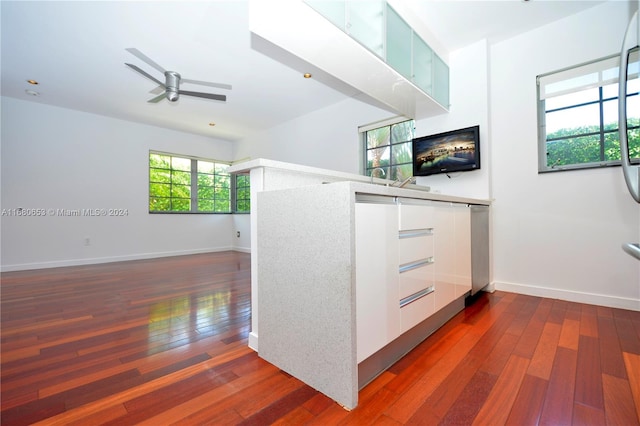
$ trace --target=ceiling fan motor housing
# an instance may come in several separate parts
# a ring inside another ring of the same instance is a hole
[[[166,83],[165,82],[166,90],[166,97],[169,101],[174,102],[178,100],[179,96],[179,86],[181,75],[174,71],[165,71],[165,75]]]

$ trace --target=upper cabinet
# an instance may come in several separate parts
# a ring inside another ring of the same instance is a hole
[[[262,39],[306,62],[317,71],[324,72],[391,108],[400,114],[412,118],[418,119],[448,112],[449,104],[449,70],[447,64],[387,1],[373,0],[351,0],[341,1],[311,0],[292,0],[282,1],[279,8],[270,7],[263,1],[255,0],[250,3],[250,32]],[[295,65],[297,70],[301,67],[299,60]]]
[[[446,109],[449,105],[449,70],[447,65],[391,6],[384,1],[371,0],[367,1],[359,0],[337,1],[315,0],[303,0],[310,6],[336,26],[384,61],[403,77],[414,84]]]

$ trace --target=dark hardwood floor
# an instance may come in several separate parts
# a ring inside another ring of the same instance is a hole
[[[397,425],[401,424],[486,425],[640,425],[640,312],[623,310],[500,292],[485,294],[360,392],[360,405],[350,412],[262,359],[246,345],[250,324],[250,255],[236,251],[87,266],[3,273],[1,277],[1,425],[54,425],[142,425],[307,424]]]

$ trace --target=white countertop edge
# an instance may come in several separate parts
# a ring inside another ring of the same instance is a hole
[[[387,186],[384,184],[392,182],[384,179],[374,178],[372,184],[370,177],[314,167],[260,158],[259,158],[236,164],[228,168],[228,173],[238,173],[247,172],[252,169],[264,167],[328,177],[335,179],[344,179],[344,182],[335,182],[326,184],[346,184],[353,185],[353,191],[358,193],[429,200],[472,204],[481,205],[491,205],[491,200],[456,196],[427,191],[411,189],[411,184],[404,188]]]

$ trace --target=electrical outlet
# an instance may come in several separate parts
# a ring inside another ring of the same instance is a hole
[[[240,231],[237,231],[237,236],[239,239],[240,235]]]
[[[91,244],[91,238],[89,237],[85,237],[84,240],[84,245],[86,246],[90,246]]]

